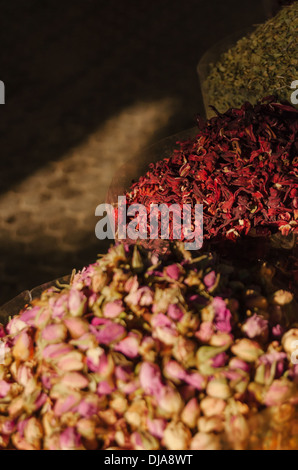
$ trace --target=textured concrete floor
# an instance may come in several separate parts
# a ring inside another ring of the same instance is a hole
[[[68,273],[74,267],[79,268],[95,259],[97,253],[106,249],[107,244],[96,240],[94,233],[96,219],[94,215],[95,207],[104,200],[112,177],[120,164],[133,157],[137,158],[141,149],[166,136],[193,126],[196,113],[204,113],[196,71],[197,62],[206,49],[228,34],[265,19],[261,0],[227,0],[223,1],[183,0],[111,0],[107,1],[85,0],[78,1],[34,0],[8,2],[0,0],[0,78],[6,84],[6,104],[0,107],[0,304],[14,296],[19,292]]]

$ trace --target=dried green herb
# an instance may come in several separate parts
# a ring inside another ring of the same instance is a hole
[[[270,95],[274,95],[281,101],[290,101],[292,91],[291,83],[298,78],[297,61],[297,47],[298,11],[298,1],[293,5],[283,8],[275,17],[260,25],[250,35],[239,40],[235,46],[223,54],[217,64],[210,64],[210,73],[204,85],[209,97],[209,103],[217,108],[220,112],[224,112],[231,107],[239,107],[245,100],[255,104],[259,98]]]

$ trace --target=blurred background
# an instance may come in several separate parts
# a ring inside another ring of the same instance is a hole
[[[95,260],[97,254],[106,250],[110,242],[96,240],[94,230],[97,219],[94,214],[96,206],[104,201],[111,179],[121,164],[131,158],[137,158],[143,148],[165,137],[194,126],[196,113],[204,113],[196,69],[199,59],[206,50],[228,34],[263,21],[266,15],[264,4],[261,0],[124,0],[74,0],[70,1],[44,0],[9,1],[0,0],[0,78],[6,86],[6,104],[0,107],[0,305],[24,290],[62,276]]]

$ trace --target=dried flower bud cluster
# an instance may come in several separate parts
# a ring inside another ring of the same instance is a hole
[[[208,253],[195,259],[178,243],[165,255],[147,252],[140,247],[120,245],[110,249],[106,255],[74,276],[69,287],[48,289],[27,308],[11,319],[4,329],[0,327],[1,339],[5,346],[4,364],[0,365],[0,448],[35,449],[192,449],[298,448],[298,366],[291,362],[294,340],[298,338],[297,309],[292,293],[275,289],[272,283],[262,277],[262,271],[248,271],[225,265]]]

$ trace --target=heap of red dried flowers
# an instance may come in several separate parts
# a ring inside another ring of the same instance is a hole
[[[239,109],[232,109],[205,122],[198,118],[199,134],[194,138],[180,143],[180,148],[169,157],[150,165],[150,170],[132,185],[126,196],[128,205],[139,203],[149,208],[150,203],[183,204],[203,204],[204,224],[204,239],[220,237],[235,240],[241,235],[271,234],[279,230],[284,235],[298,231],[298,158],[297,151],[298,111],[289,104],[276,103],[272,97],[268,97],[254,106],[247,102]]]

